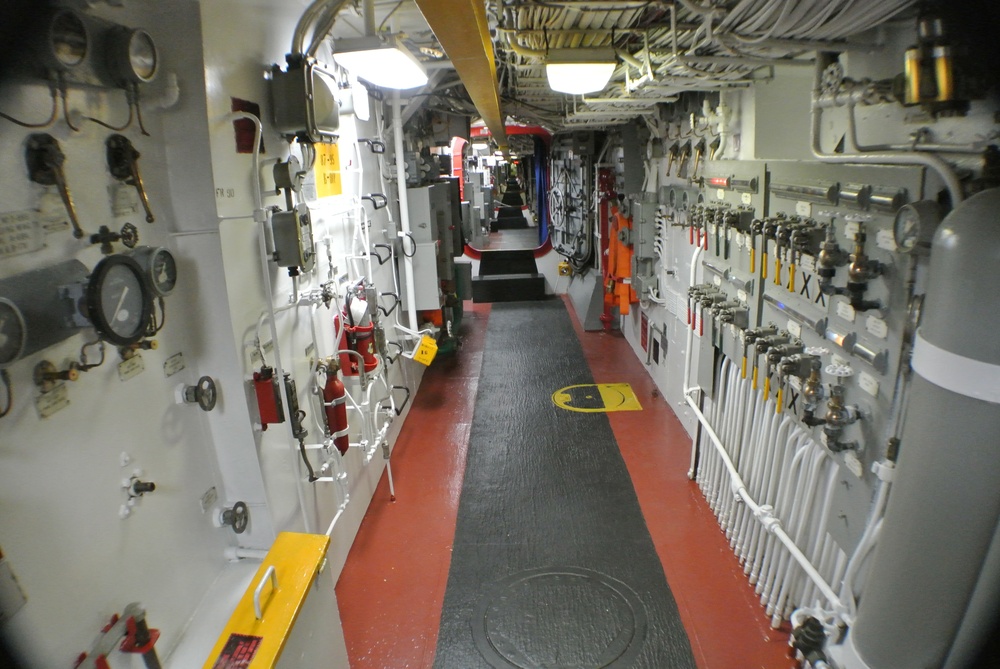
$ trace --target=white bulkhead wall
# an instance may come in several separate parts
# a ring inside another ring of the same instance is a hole
[[[143,87],[143,116],[148,138],[135,125],[123,131],[141,154],[139,164],[157,222],[147,225],[140,210],[116,217],[110,204],[115,195],[137,205],[134,188],[119,186],[106,169],[104,141],[111,131],[87,121],[74,133],[61,118],[49,129],[66,155],[65,172],[83,228],[89,235],[105,224],[115,231],[128,221],[138,228],[141,244],[168,247],[178,261],[178,287],[166,300],[166,325],[156,338],[159,348],[140,352],[144,370],[132,379],[120,380],[116,347],[106,346],[107,362],[66,385],[69,406],[46,418],[39,418],[31,370],[42,359],[64,369],[92,334],[88,329],[8,367],[15,397],[11,413],[0,421],[0,547],[28,600],[4,628],[5,637],[26,652],[33,666],[68,666],[87,649],[102,626],[132,600],[146,606],[148,623],[163,633],[155,649],[168,665],[192,618],[217,595],[211,588],[231,568],[223,553],[227,547],[267,548],[281,530],[326,532],[349,491],[350,499],[333,530],[329,567],[337,574],[384,467],[383,452],[352,448],[344,459],[346,487],[328,481],[309,485],[286,423],[261,432],[250,377],[261,361],[252,354],[259,323],[267,308],[254,211],[252,156],[236,153],[230,112],[233,97],[260,104],[264,131],[261,178],[267,206],[284,206],[284,197],[270,194],[272,161],[289,157],[289,145],[269,128],[270,106],[264,73],[271,63],[283,63],[302,4],[183,0],[164,4],[97,5],[87,11],[124,25],[146,28],[157,45],[162,69],[154,82]],[[354,281],[370,273],[356,233],[362,220],[373,244],[396,236],[388,211],[357,200],[360,194],[395,192],[381,177],[391,163],[391,146],[382,163],[357,137],[380,138],[385,122],[374,100],[369,122],[343,115],[339,143],[344,195],[311,202],[318,260],[314,274],[301,277],[300,294],[315,290],[331,275]],[[266,318],[260,333],[270,365],[276,348],[296,382],[310,445],[322,440],[320,407],[310,388],[309,359],[334,352],[332,312],[321,304],[278,311],[276,347]],[[24,162],[26,131],[0,120],[0,211],[62,210],[56,190],[29,182]],[[97,247],[74,239],[68,229],[47,233],[43,249],[2,258],[0,279],[75,258],[91,269],[103,257]],[[47,84],[7,81],[0,89],[0,111],[28,120],[43,118],[51,104]],[[127,113],[122,90],[70,87],[69,108],[76,113],[118,123]],[[210,413],[175,403],[175,387],[211,375],[219,387],[219,405]],[[212,515],[237,501],[247,502],[252,520],[245,535],[214,526]],[[127,497],[120,484],[137,470],[156,485],[122,520],[118,514]],[[388,373],[389,383],[416,389],[422,368],[400,358]],[[285,270],[270,263],[275,308],[288,305],[294,287]],[[381,292],[395,292],[391,263],[372,262],[371,278]],[[163,363],[181,353],[185,369],[167,378]],[[203,513],[200,500],[213,487],[219,501]],[[351,442],[361,441],[360,421],[351,413]],[[395,315],[384,320],[389,341],[396,341]],[[406,413],[387,430],[392,443]],[[348,379],[347,390],[363,401],[357,385]],[[221,628],[229,611],[219,611],[214,624]]]

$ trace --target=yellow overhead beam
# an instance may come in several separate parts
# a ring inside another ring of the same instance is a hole
[[[500,108],[500,101],[493,47],[490,37],[484,0],[416,0],[416,4],[448,56],[490,132],[502,151],[507,152],[507,140],[503,115]]]

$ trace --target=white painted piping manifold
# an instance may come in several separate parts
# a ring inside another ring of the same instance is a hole
[[[795,438],[777,439],[792,430],[790,417],[774,413],[773,402],[751,391],[736,366],[726,361],[719,379],[728,391],[731,378],[735,393],[720,391],[713,413],[716,417],[715,423],[709,420],[698,405],[697,396],[704,392],[696,385],[689,386],[694,346],[694,331],[688,328],[684,375],[684,399],[698,419],[704,435],[714,448],[703,454],[701,466],[697,472],[698,444],[693,440],[689,478],[696,479],[746,570],[756,581],[756,588],[775,625],[791,614],[807,584],[793,584],[796,564],[809,580],[808,586],[816,590],[835,612],[844,611],[843,603],[828,581],[797,543],[806,541],[817,561],[826,553],[825,563],[831,573],[841,560],[832,557],[823,525],[832,497],[829,471],[822,477],[822,468],[831,469],[828,454],[799,427]],[[822,504],[814,505],[812,499],[798,505],[789,474],[806,471],[805,480],[824,490]],[[696,285],[701,248],[692,256],[690,284]],[[761,449],[784,450],[784,459],[767,458]],[[740,471],[740,465],[754,474],[749,487]],[[732,456],[716,430],[717,425],[732,446]],[[776,463],[781,461],[783,475],[776,478]],[[753,496],[766,494],[763,505]],[[790,503],[793,512],[781,515]],[[779,555],[776,549],[781,545],[785,550]]]

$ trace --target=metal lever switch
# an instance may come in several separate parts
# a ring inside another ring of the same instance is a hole
[[[155,221],[144,187],[138,164],[138,160],[141,154],[136,150],[128,138],[119,134],[113,134],[106,140],[108,166],[112,175],[121,182],[136,188],[146,215],[145,219],[149,224]]]
[[[59,143],[54,137],[46,133],[37,133],[29,136],[25,156],[30,179],[34,182],[43,185],[55,185],[58,189],[73,228],[73,236],[78,239],[83,238],[85,234],[80,225],[77,216],[74,203],[65,178],[63,167],[65,160],[65,155],[61,150]]]

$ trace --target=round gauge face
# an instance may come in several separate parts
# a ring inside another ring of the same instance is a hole
[[[140,82],[148,82],[154,77],[157,71],[158,59],[155,45],[150,35],[143,30],[136,30],[131,33],[128,45],[128,54],[129,64],[134,75]]]
[[[894,241],[899,250],[905,252],[913,251],[917,246],[921,237],[921,227],[922,223],[920,214],[913,206],[908,204],[902,207],[896,214],[894,226]]]
[[[151,285],[155,293],[161,297],[167,296],[174,290],[177,280],[177,267],[175,257],[166,249],[158,247],[152,254],[149,271]]]
[[[88,48],[88,34],[82,19],[76,12],[69,10],[62,10],[55,14],[50,25],[49,34],[49,46],[52,56],[59,65],[66,68],[72,68],[81,64],[86,56]]]
[[[117,345],[130,345],[143,337],[149,324],[152,310],[152,298],[139,265],[131,258],[120,255],[108,256],[98,264],[90,278],[87,289],[88,317],[101,337]]]
[[[23,351],[26,338],[26,329],[22,314],[13,303],[0,297],[0,368],[18,359]]]

